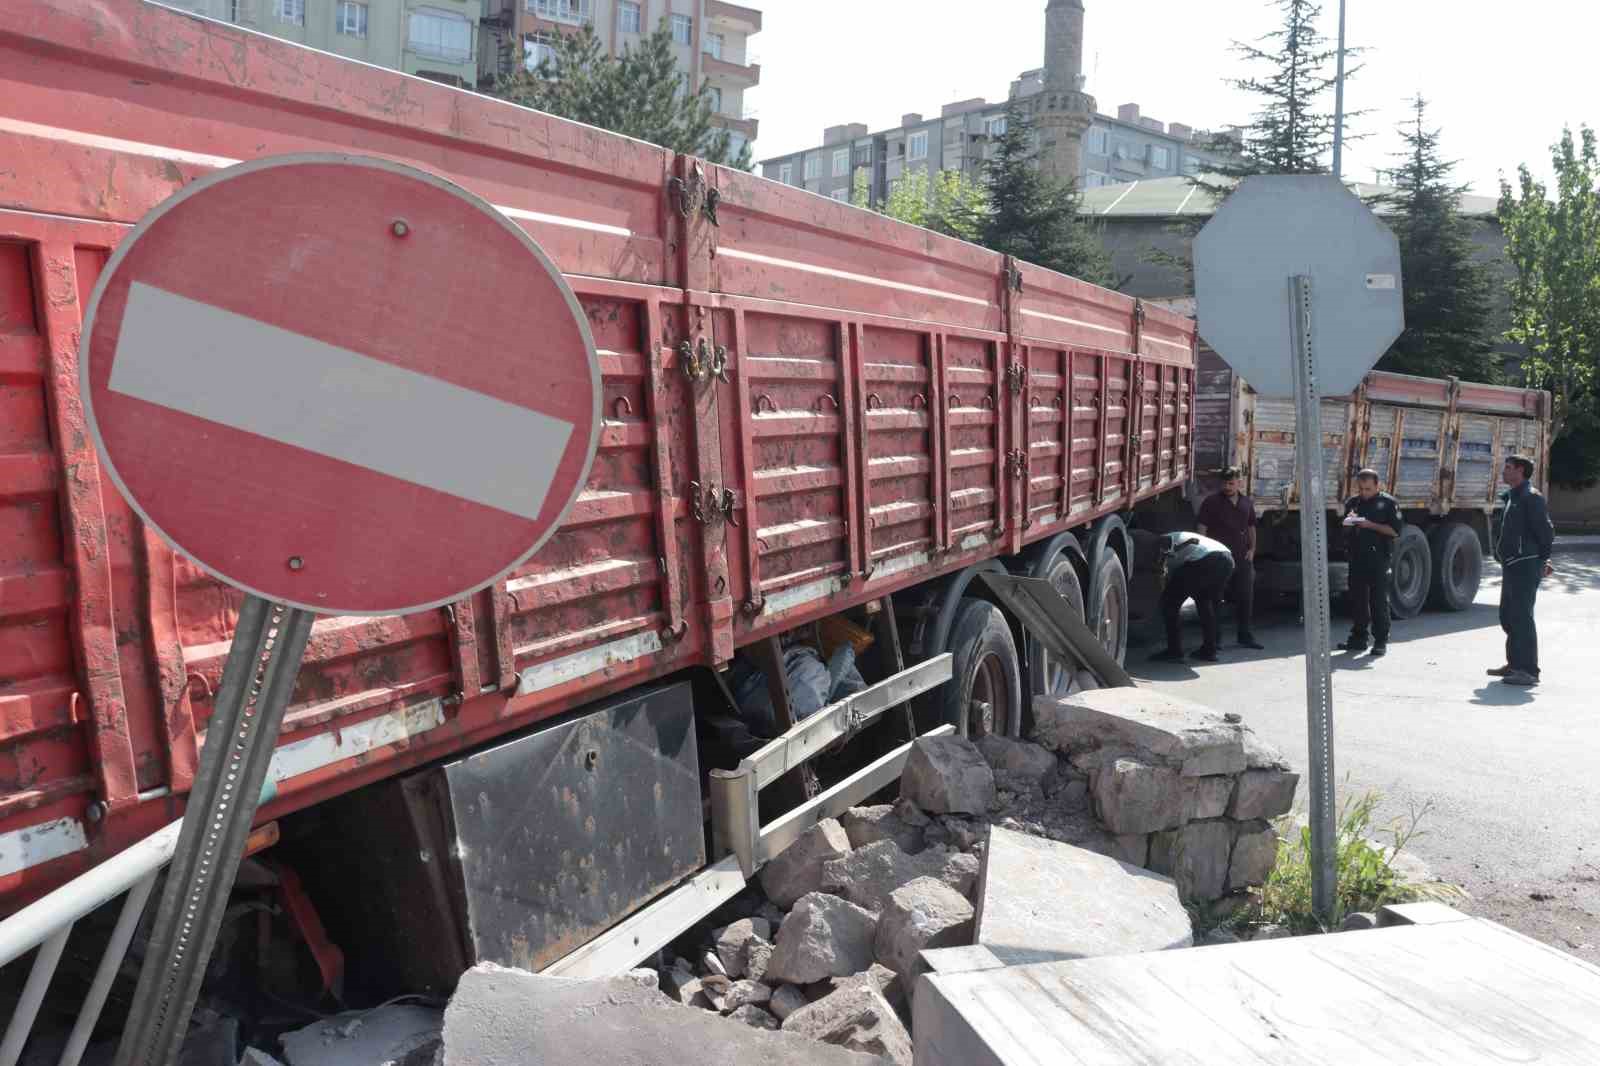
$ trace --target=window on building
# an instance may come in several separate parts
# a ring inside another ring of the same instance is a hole
[[[674,42],[680,45],[688,45],[692,43],[693,27],[693,20],[689,15],[673,14],[670,21],[672,35]]]
[[[925,159],[928,154],[928,134],[925,130],[910,134],[907,140],[907,159],[912,160],[918,160]]]
[[[623,33],[638,34],[642,32],[642,17],[640,4],[634,0],[619,0],[619,30]]]
[[[850,149],[836,149],[833,154],[832,173],[833,177],[840,177],[848,175],[850,167]]]
[[[228,20],[237,23],[253,22],[254,6],[253,0],[226,0],[225,6]]]
[[[844,202],[848,202],[850,198],[850,191],[847,189],[837,189],[830,193],[831,198],[837,201]]]
[[[1110,177],[1106,173],[1090,170],[1086,172],[1085,187],[1099,187],[1110,183]]]
[[[720,33],[707,33],[704,38],[703,45],[704,53],[718,59],[724,59],[724,54],[725,36]]]
[[[1007,130],[1007,124],[1006,115],[987,117],[984,121],[984,133],[993,138],[1003,136]]]
[[[1153,145],[1150,150],[1150,160],[1152,168],[1163,170],[1169,169],[1171,165],[1171,149],[1165,146]]]
[[[821,159],[820,154],[815,153],[805,156],[804,163],[804,180],[812,180],[820,177],[821,163]]]
[[[712,86],[708,88],[708,98],[713,112],[721,113],[723,99],[721,87]]]
[[[779,165],[778,172],[778,179],[781,183],[788,184],[792,184],[793,166],[791,163],[784,163]]]
[[[1089,132],[1088,143],[1088,150],[1090,154],[1103,156],[1108,154],[1108,136],[1107,131],[1100,129],[1094,129]]]
[[[523,60],[524,68],[530,72],[535,72],[543,62],[554,66],[557,54],[556,47],[557,42],[554,34],[541,34],[526,35],[523,42],[524,56]]]
[[[367,37],[368,27],[368,4],[354,0],[340,0],[335,10],[335,25],[337,33],[362,38]]]
[[[411,12],[408,31],[408,48],[417,54],[448,61],[464,62],[472,58],[472,23],[462,14],[435,9],[421,8]]]
[[[275,15],[280,22],[303,26],[305,22],[305,0],[274,0]]]
[[[593,24],[593,0],[526,0],[526,8],[528,12],[550,20],[576,25]]]

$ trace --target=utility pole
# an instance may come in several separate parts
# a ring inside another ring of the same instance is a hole
[[[1335,124],[1332,158],[1332,173],[1335,178],[1342,178],[1342,146],[1343,138],[1345,63],[1346,57],[1345,28],[1346,0],[1339,0],[1339,14],[1337,53]]]

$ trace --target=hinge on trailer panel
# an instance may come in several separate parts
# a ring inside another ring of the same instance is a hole
[[[720,192],[714,188],[707,188],[704,194],[703,213],[713,227],[721,228],[717,212],[721,197]]]
[[[1013,263],[1007,263],[1004,270],[1005,280],[1008,289],[1020,293],[1023,289],[1023,281],[1020,269]]]
[[[679,215],[686,219],[704,206],[706,190],[706,185],[703,171],[699,164],[695,164],[689,172],[687,179],[675,176],[669,180],[668,189],[674,198]]]
[[[727,373],[727,348],[722,345],[714,345],[702,335],[695,343],[685,339],[678,346],[679,364],[687,378],[692,382],[703,382],[714,376],[725,383],[731,383]]]
[[[724,519],[729,525],[735,528],[740,527],[735,514],[737,503],[737,497],[733,490],[724,488],[718,494],[712,493],[717,496],[716,505]]]
[[[1142,299],[1135,299],[1133,315],[1136,325],[1142,328],[1145,322],[1146,316],[1146,309]]]
[[[1019,393],[1024,389],[1029,375],[1028,367],[1020,363],[1012,363],[1005,369],[1009,387],[1012,392]]]
[[[1014,449],[1007,452],[1006,459],[1006,470],[1011,478],[1021,478],[1025,473],[1028,463],[1028,456],[1021,449]]]

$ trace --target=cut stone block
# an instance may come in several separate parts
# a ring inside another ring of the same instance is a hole
[[[872,982],[857,981],[847,983],[830,994],[790,1014],[783,1022],[783,1032],[807,1036],[821,1042],[881,1056],[898,1066],[913,1066],[913,1049],[910,1035],[888,1002]]]
[[[779,929],[775,948],[764,978],[770,983],[809,984],[830,977],[850,975],[867,969],[872,963],[876,918],[874,914],[837,896],[815,891],[801,898]]]
[[[759,874],[762,888],[771,902],[787,911],[804,895],[818,890],[821,882],[823,863],[849,853],[850,840],[839,822],[833,819],[824,819],[808,830],[763,867]]]
[[[1095,806],[1101,822],[1112,834],[1141,834],[1176,828],[1183,824],[1193,804],[1192,798],[1196,784],[1195,779],[1183,777],[1176,769],[1151,764],[1131,758],[1118,758],[1099,770],[1094,777]]]
[[[1037,697],[1034,702],[1035,738],[1044,748],[1071,756],[1097,751],[1134,755],[1148,762],[1157,762],[1176,768],[1186,777],[1241,773],[1246,767],[1242,726],[1209,707],[1147,688],[1119,687],[1080,693],[1065,697]]]
[[[1275,818],[1286,813],[1292,808],[1299,779],[1299,774],[1275,769],[1246,770],[1239,776],[1228,811],[1229,817],[1240,821]]]
[[[915,854],[925,849],[924,829],[929,820],[918,812],[918,823],[909,822],[900,815],[894,805],[850,808],[838,820],[846,832],[851,848],[861,848],[881,840],[893,840],[905,853]]]
[[[1186,947],[1192,945],[1192,927],[1171,879],[1098,853],[998,828],[992,830],[981,873],[975,926],[976,942],[1009,965]]]
[[[1199,820],[1220,818],[1227,814],[1235,789],[1235,778],[1224,775],[1196,778],[1190,809],[1187,814],[1187,820]]]
[[[1191,822],[1180,829],[1154,834],[1151,845],[1150,868],[1172,877],[1182,899],[1203,904],[1227,894],[1230,859],[1233,842],[1233,829],[1225,820]]]
[[[1056,755],[1037,744],[991,734],[980,738],[977,745],[980,752],[993,770],[1024,775],[1038,781],[1057,767]]]
[[[947,736],[917,739],[913,744],[901,776],[901,796],[928,814],[987,814],[995,799],[995,784],[993,771],[975,746],[964,737]]]
[[[1228,887],[1234,890],[1263,884],[1275,865],[1279,844],[1277,833],[1269,822],[1262,821],[1240,823],[1235,828],[1236,837],[1229,866]]]
[[[923,949],[971,944],[975,911],[967,898],[939,880],[924,877],[893,890],[880,916],[875,939],[875,952],[879,962],[903,977],[912,976],[918,956]]]

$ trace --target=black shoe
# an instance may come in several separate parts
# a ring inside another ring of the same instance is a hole
[[[1386,644],[1380,643],[1376,643],[1372,647],[1370,655],[1375,658],[1385,656],[1387,652]]]
[[[1237,644],[1239,647],[1256,650],[1264,650],[1264,645],[1257,641],[1252,634],[1240,634],[1237,640]]]
[[[1201,647],[1190,653],[1189,657],[1197,660],[1209,662],[1215,662],[1219,661],[1219,656],[1216,648]]]
[[[1514,672],[1514,668],[1508,664],[1500,667],[1490,669],[1486,671],[1487,675],[1493,677],[1504,677]]]
[[[1368,646],[1365,640],[1351,637],[1344,642],[1336,645],[1336,649],[1352,653],[1357,653],[1365,651]]]
[[[1180,650],[1167,649],[1153,654],[1149,657],[1149,661],[1160,662],[1176,662],[1184,660],[1184,653]]]

